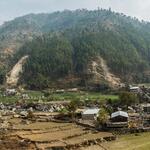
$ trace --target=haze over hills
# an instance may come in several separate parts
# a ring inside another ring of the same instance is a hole
[[[23,57],[27,55],[29,56],[24,66],[24,71],[19,81],[21,83],[27,84],[29,88],[40,88],[55,87],[56,83],[67,86],[82,86],[95,84],[96,86],[106,84],[110,85],[119,84],[122,82],[150,82],[150,23],[146,22],[141,22],[134,18],[128,17],[122,14],[112,12],[111,10],[101,10],[89,11],[84,9],[82,10],[57,12],[50,14],[32,14],[17,18],[14,20],[6,23],[0,27],[0,39],[1,69],[0,74],[2,83],[6,72],[7,72]]]

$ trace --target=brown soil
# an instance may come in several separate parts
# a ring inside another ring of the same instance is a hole
[[[4,136],[0,138],[1,142],[0,140],[0,150],[35,150],[37,149],[34,143],[29,141],[30,140],[20,139],[19,137],[15,136],[12,137],[8,136]]]
[[[86,148],[88,149],[93,146],[93,150],[96,146],[97,147],[101,148],[99,144],[104,141],[105,141],[107,137],[110,138],[114,137],[111,133],[107,132],[97,132],[75,124],[76,123],[66,123],[46,122],[31,122],[28,124],[24,123],[24,125],[21,120],[21,118],[14,119],[8,119],[8,123],[9,121],[13,125],[12,129],[8,130],[6,135],[1,138],[0,146],[2,147],[2,150],[33,150],[38,149],[42,150],[49,149],[58,149],[58,148],[66,150],[74,149],[74,150],[82,148],[86,150]],[[5,134],[0,134],[3,135]]]

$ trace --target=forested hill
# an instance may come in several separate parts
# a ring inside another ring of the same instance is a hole
[[[29,54],[29,59],[25,66],[25,71],[20,81],[26,83],[30,86],[35,87],[37,84],[39,87],[52,85],[51,81],[57,81],[68,76],[74,76],[81,79],[77,84],[84,84],[83,79],[91,77],[88,73],[90,64],[98,59],[99,57],[105,60],[112,73],[121,78],[122,81],[149,82],[150,62],[150,24],[146,22],[140,22],[134,18],[128,17],[122,14],[112,12],[111,10],[97,10],[93,11],[83,10],[78,10],[74,11],[69,11],[57,12],[50,14],[37,14],[39,15],[32,14],[18,18],[10,22],[5,23],[4,25],[0,27],[0,49],[1,53],[12,54],[16,53],[13,57],[11,64],[16,62],[25,55]],[[99,84],[102,81],[98,81]]]

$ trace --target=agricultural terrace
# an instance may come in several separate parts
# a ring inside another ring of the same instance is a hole
[[[94,130],[91,130],[81,126],[77,125],[73,123],[66,123],[46,122],[34,122],[27,124],[23,124],[21,119],[18,118],[17,120],[11,119],[8,121],[11,123],[13,123],[13,129],[11,133],[6,136],[16,136],[16,135],[22,139],[28,139],[36,144],[39,149],[54,148],[63,147],[61,148],[67,147],[71,147],[78,146],[81,148],[85,147],[89,145],[88,143],[90,142],[94,142],[97,140],[103,141],[105,138],[111,138],[115,137],[111,134],[113,133],[105,132],[98,132]],[[95,142],[94,145],[96,144]]]

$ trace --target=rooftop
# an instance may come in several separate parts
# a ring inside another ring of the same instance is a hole
[[[130,90],[138,90],[140,88],[138,87],[130,87]]]
[[[127,117],[128,118],[129,117],[127,112],[122,111],[118,111],[116,112],[115,112],[111,114],[111,118],[113,118],[119,116]]]
[[[91,109],[93,108],[89,109],[86,109],[83,113],[84,115],[93,114],[98,114],[98,113],[100,109],[96,108]]]

